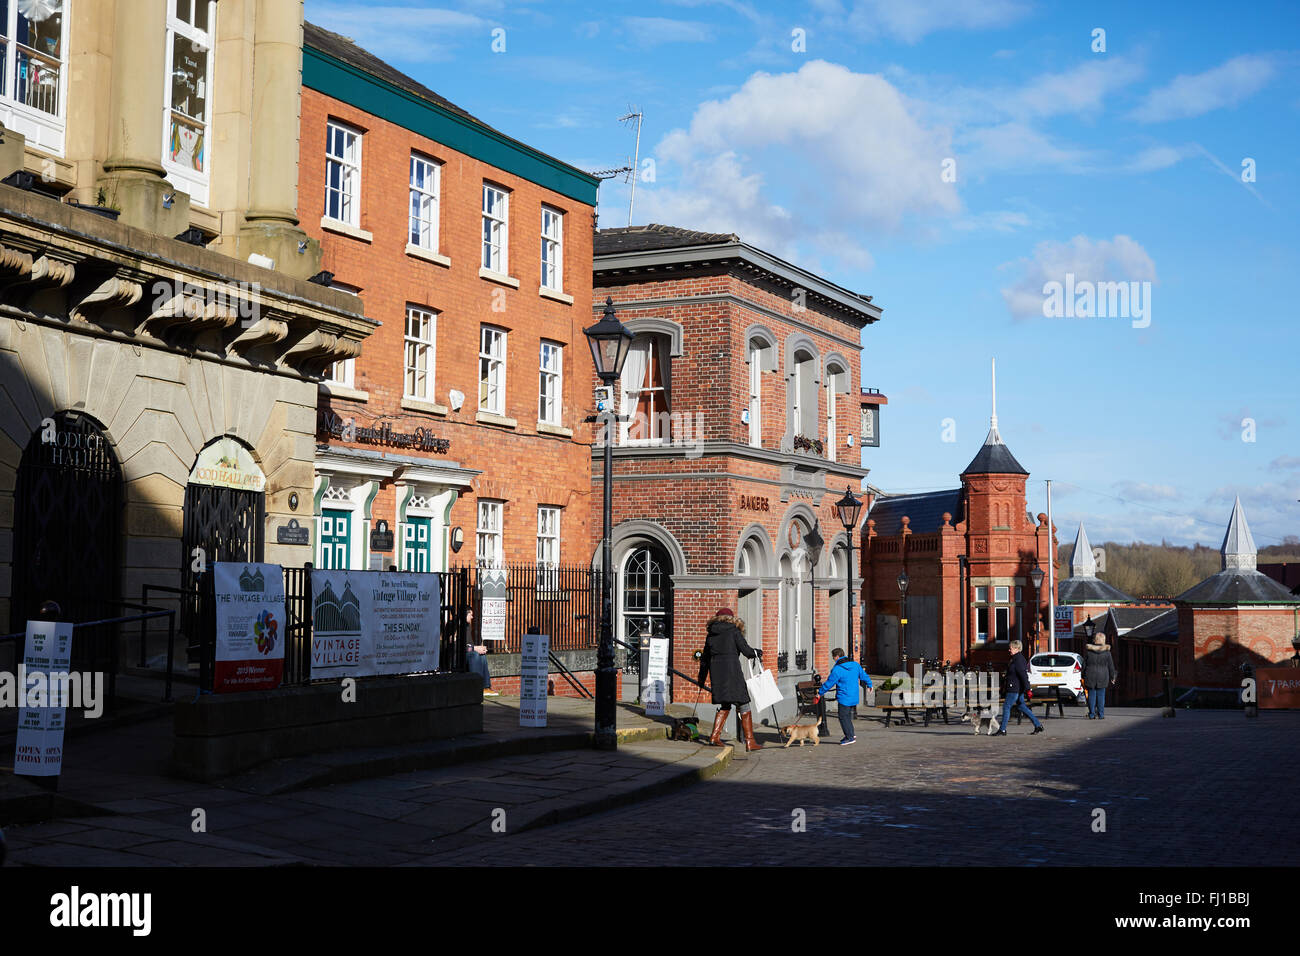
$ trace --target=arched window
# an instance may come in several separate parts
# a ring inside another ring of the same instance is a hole
[[[749,420],[749,445],[760,448],[762,444],[762,412],[761,389],[762,357],[763,349],[761,343],[756,340],[751,340],[748,349],[749,375],[749,400],[748,404]]]

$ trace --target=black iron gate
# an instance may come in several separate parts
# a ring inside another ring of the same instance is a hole
[[[35,618],[42,602],[53,599],[60,604],[63,621],[83,621],[111,617],[118,583],[119,532],[121,508],[121,471],[111,446],[100,425],[86,414],[65,410],[46,420],[29,441],[18,470],[14,495],[14,575],[9,629],[23,630],[28,619]]]
[[[262,562],[264,551],[265,500],[264,493],[191,483],[186,488],[181,560],[181,627],[186,639],[189,661],[199,660],[207,666],[214,637],[214,614],[211,602],[211,574],[207,572],[214,562]],[[204,686],[210,686],[211,672],[203,672]]]

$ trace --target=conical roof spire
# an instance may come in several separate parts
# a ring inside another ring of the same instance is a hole
[[[1233,510],[1221,549],[1223,570],[1240,569],[1257,569],[1257,551],[1238,496],[1235,501]]]
[[[992,412],[990,418],[990,429],[980,450],[962,474],[1029,474],[1018,462],[1010,452],[1000,435],[998,428],[996,406],[996,365],[993,359],[992,372]]]
[[[1097,567],[1091,545],[1082,522],[1080,523],[1073,549],[1070,564],[1072,577],[1096,577]]]

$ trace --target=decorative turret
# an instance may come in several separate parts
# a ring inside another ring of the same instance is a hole
[[[1071,577],[1096,577],[1097,564],[1083,524],[1081,521],[1073,549],[1070,563]]]
[[[993,359],[992,374],[992,410],[990,422],[990,428],[983,445],[975,457],[961,474],[963,476],[973,474],[1015,474],[1027,476],[1029,474],[1019,463],[1006,446],[998,430],[996,407],[996,365]]]
[[[1243,511],[1239,497],[1237,496],[1221,549],[1222,571],[1239,569],[1252,570],[1257,569],[1257,550]]]

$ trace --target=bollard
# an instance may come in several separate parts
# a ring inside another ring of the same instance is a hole
[[[1162,710],[1162,716],[1166,718],[1174,718],[1176,713],[1173,703],[1173,693],[1171,677],[1171,669],[1169,665],[1164,665],[1163,670],[1163,684],[1165,705]]]

